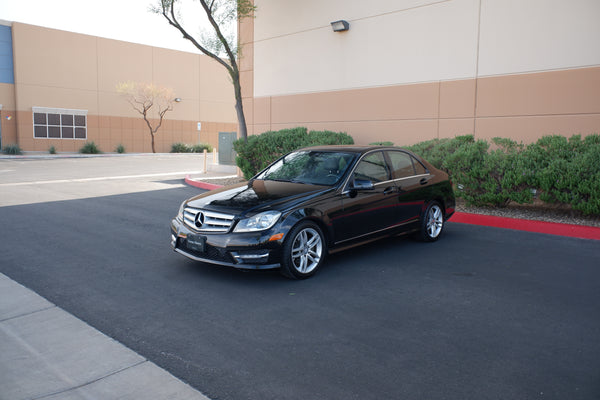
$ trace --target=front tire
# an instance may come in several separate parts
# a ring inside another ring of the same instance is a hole
[[[433,201],[428,206],[423,214],[421,221],[421,228],[418,237],[421,240],[427,242],[432,242],[438,240],[443,230],[445,221],[443,209],[437,201]]]
[[[304,279],[312,276],[323,263],[327,250],[324,236],[318,225],[309,221],[304,221],[295,226],[289,233],[284,243],[281,267],[281,273],[286,277],[292,279]]]

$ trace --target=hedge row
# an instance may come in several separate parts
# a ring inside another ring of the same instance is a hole
[[[334,145],[354,144],[353,138],[345,133],[326,131],[312,131],[308,132],[307,128],[301,127],[296,128],[286,129],[278,131],[270,131],[257,135],[248,136],[247,141],[240,139],[234,142],[234,149],[237,154],[236,159],[236,163],[243,173],[245,178],[249,179],[279,157],[299,148],[303,147],[321,145]]]
[[[211,145],[202,143],[198,144],[190,145],[183,143],[178,142],[172,144],[170,153],[203,153],[205,149],[207,152],[211,152],[213,149]]]
[[[491,144],[484,140],[475,140],[472,135],[422,142],[407,148],[420,155],[437,167],[449,173],[457,188],[456,193],[471,205],[505,206],[512,201],[520,204],[531,203],[536,195],[544,202],[567,205],[586,214],[600,214],[600,135],[595,134],[582,138],[579,134],[568,138],[562,136],[544,136],[534,144],[525,145],[508,139],[494,138]]]

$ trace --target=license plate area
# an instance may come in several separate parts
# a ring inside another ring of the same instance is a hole
[[[186,240],[186,246],[191,250],[197,252],[204,253],[206,250],[206,237],[201,235],[193,234],[188,234]]]

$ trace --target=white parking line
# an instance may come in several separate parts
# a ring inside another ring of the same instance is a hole
[[[105,177],[85,178],[63,179],[57,180],[35,181],[23,182],[5,183],[1,183],[0,187],[15,186],[37,185],[44,184],[70,183],[77,182],[87,182],[109,180],[129,179],[136,178],[142,178],[166,176],[170,176],[179,175],[184,176],[190,174],[201,174],[205,171],[186,171],[184,172],[158,173],[154,174],[129,175],[123,176],[111,176]]]

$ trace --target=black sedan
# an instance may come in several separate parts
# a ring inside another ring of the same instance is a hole
[[[171,244],[176,252],[198,261],[244,269],[259,269],[280,268],[281,273],[288,278],[299,279],[313,275],[322,264],[327,254],[387,236],[412,233],[423,241],[435,241],[440,237],[446,220],[454,213],[455,200],[449,176],[409,151],[393,147],[365,146],[322,146],[301,149],[283,156],[247,182],[204,193],[183,202],[177,216],[171,222]]]

